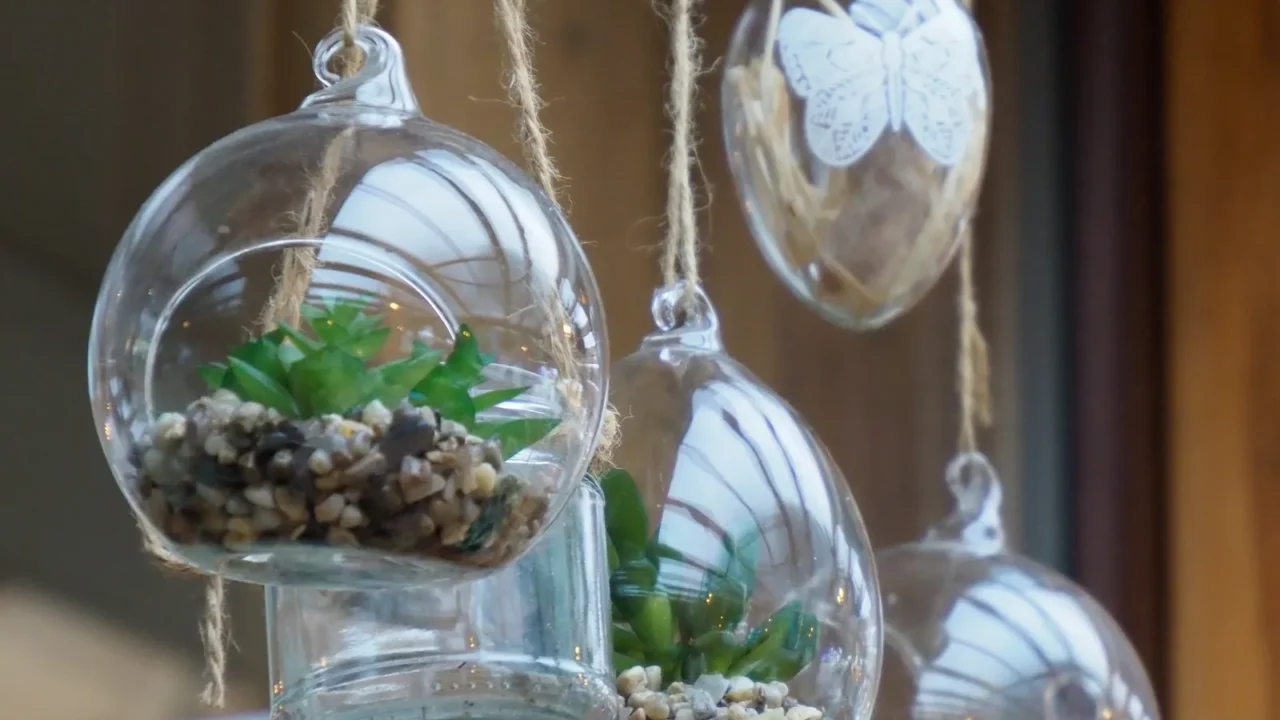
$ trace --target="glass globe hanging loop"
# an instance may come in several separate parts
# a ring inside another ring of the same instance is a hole
[[[744,11],[731,42],[722,83],[723,130],[733,175],[751,230],[767,261],[793,293],[832,323],[851,329],[880,328],[918,301],[939,278],[969,227],[985,168],[990,119],[988,72],[981,33],[961,0],[751,0]]]
[[[955,457],[947,469],[947,484],[957,500],[956,512],[929,530],[922,541],[877,552],[885,615],[886,663],[875,715],[876,720],[999,720],[1014,717],[1032,720],[1159,720],[1159,712],[1147,673],[1122,631],[1104,609],[1082,589],[1053,570],[1005,550],[999,512],[1001,485],[986,456],[972,451]]]
[[[330,34],[315,51],[315,72],[323,85],[293,113],[252,125],[214,143],[177,169],[143,205],[118,246],[100,290],[89,344],[90,397],[103,446],[118,482],[144,526],[182,563],[242,581],[346,588],[459,581],[484,575],[519,558],[559,513],[585,472],[601,428],[608,361],[605,323],[595,277],[566,219],[530,178],[489,146],[420,115],[396,40],[378,28],[363,25],[354,36],[365,62],[351,78],[338,78],[330,67],[343,47],[342,33]]]
[[[684,695],[712,711],[716,705],[815,718],[868,718],[876,690],[882,645],[878,588],[868,538],[846,482],[825,448],[795,411],[723,351],[715,310],[701,288],[678,284],[655,291],[652,308],[657,329],[611,372],[611,401],[619,413],[621,442],[613,458],[617,467],[602,478],[611,558],[615,661],[623,696],[645,690]],[[636,684],[631,680],[647,676],[642,668],[655,668],[660,677]]]

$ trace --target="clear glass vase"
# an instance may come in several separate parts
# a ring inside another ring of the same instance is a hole
[[[509,568],[466,585],[368,591],[331,591],[292,587],[269,587],[266,593],[273,720],[431,720],[451,718],[616,718],[617,703],[611,671],[603,496],[597,483],[589,478],[578,487],[563,515],[529,553]]]

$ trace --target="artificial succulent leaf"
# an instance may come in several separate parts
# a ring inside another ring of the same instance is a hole
[[[705,666],[704,673],[723,674],[728,673],[733,661],[743,653],[743,642],[736,634],[723,630],[713,630],[696,637],[691,643],[691,647],[696,650],[703,659]]]
[[[361,401],[366,403],[376,398],[386,406],[392,407],[410,395],[412,389],[422,381],[439,362],[440,353],[428,350],[380,365],[370,371],[371,383],[371,392]]]
[[[643,657],[645,650],[644,645],[639,637],[628,624],[615,622],[612,627],[614,650],[625,653],[634,657]]]
[[[249,341],[231,351],[230,357],[241,361],[253,367],[282,385],[287,383],[287,376],[278,354],[278,344],[268,337],[262,337]]]
[[[269,376],[250,364],[238,358],[232,357],[229,361],[229,369],[236,382],[237,393],[246,401],[258,402],[265,406],[274,408],[287,416],[296,417],[300,415],[300,410],[289,390]]]
[[[436,365],[422,382],[412,388],[421,399],[420,403],[435,409],[444,417],[455,421],[469,427],[474,424],[475,408],[469,392],[469,386],[455,382],[449,374],[440,372],[444,366]]]
[[[629,473],[624,470],[616,468],[605,473],[599,480],[605,497],[605,520],[607,533],[620,557],[624,561],[644,556],[647,544],[649,521],[646,507],[637,485]]]
[[[521,418],[512,420],[476,423],[472,429],[473,434],[487,440],[497,440],[502,448],[505,459],[509,459],[524,449],[540,441],[559,425],[560,420],[555,418]]]
[[[479,394],[473,397],[473,402],[477,412],[481,412],[524,394],[529,389],[528,385],[523,387],[516,387],[491,391]]]
[[[277,350],[277,354],[281,364],[286,373],[293,364],[307,355],[290,341],[279,345]]]
[[[362,359],[366,360],[376,356],[385,344],[391,332],[390,328],[381,327],[350,334],[338,345],[344,349]]]
[[[199,368],[199,374],[204,381],[209,387],[212,392],[224,388],[227,381],[229,372],[229,368],[226,364],[220,363],[210,363]]]
[[[332,413],[343,414],[358,404],[368,392],[369,383],[363,361],[345,350],[335,347],[326,347],[294,363],[289,370],[290,385],[303,411],[309,416]]]
[[[300,330],[285,322],[281,322],[278,329],[290,342],[282,344],[291,344],[295,346],[304,354],[309,354],[321,348],[323,344],[311,338]]]
[[[465,324],[461,324],[457,332],[457,338],[453,348],[445,362],[444,366],[448,371],[453,381],[460,383],[470,383],[469,387],[473,387],[482,381],[482,369],[492,357],[480,353],[478,342],[472,330]]]

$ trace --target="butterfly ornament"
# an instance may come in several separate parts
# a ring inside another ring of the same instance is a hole
[[[939,166],[953,167],[966,155],[974,125],[973,99],[986,103],[977,30],[970,16],[952,0],[907,3],[902,0],[860,0],[838,15],[806,8],[793,8],[783,15],[777,29],[779,63],[792,90],[805,100],[804,135],[811,152],[822,162],[836,169],[850,166],[864,156],[887,130],[901,132],[905,127],[918,144]]]

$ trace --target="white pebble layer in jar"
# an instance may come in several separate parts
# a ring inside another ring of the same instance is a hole
[[[177,170],[142,207],[117,250],[101,288],[90,344],[90,393],[102,441],[117,478],[142,521],[180,562],[249,582],[350,586],[467,579],[508,564],[534,542],[571,496],[591,457],[604,409],[606,353],[603,317],[594,276],[571,230],[552,202],[515,166],[479,141],[422,117],[405,78],[398,45],[379,29],[363,28],[359,38],[368,60],[358,76],[337,82],[324,67],[341,42],[333,35],[317,49],[317,74],[328,84],[294,113],[251,126],[212,145]]]

